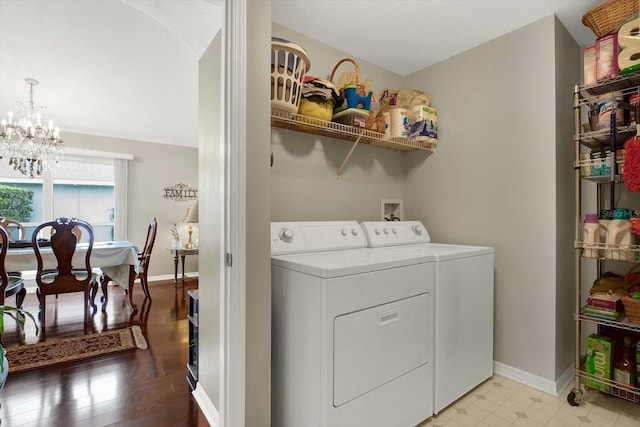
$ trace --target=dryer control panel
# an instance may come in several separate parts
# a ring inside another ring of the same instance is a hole
[[[280,255],[296,253],[303,253],[368,247],[366,237],[357,221],[328,221],[324,222],[271,222],[271,255]]]
[[[368,242],[368,247],[377,247],[392,246],[414,244],[430,243],[431,239],[425,226],[419,221],[383,221],[379,222],[362,222],[361,225]]]

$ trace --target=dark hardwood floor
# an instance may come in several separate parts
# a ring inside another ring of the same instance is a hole
[[[105,315],[100,310],[92,317],[88,333],[122,328],[132,324],[142,325],[150,348],[97,357],[90,360],[9,375],[5,388],[0,393],[0,416],[2,427],[66,426],[209,426],[191,395],[186,379],[186,369],[188,346],[188,297],[186,291],[197,288],[197,279],[190,278],[176,290],[172,281],[149,282],[153,303],[143,305],[144,296],[138,282],[135,287],[134,298],[139,310],[133,317],[122,289],[116,286],[109,286],[109,302]],[[84,330],[81,294],[68,294],[47,300],[47,340],[65,336],[82,335]],[[7,346],[17,345],[19,338],[9,318],[5,316],[7,325],[4,340]],[[39,308],[35,294],[28,294],[23,307],[36,315]],[[26,329],[26,343],[38,342],[32,326]]]

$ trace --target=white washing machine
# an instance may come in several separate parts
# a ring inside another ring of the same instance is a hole
[[[435,273],[435,256],[416,256],[368,249],[364,234],[357,222],[307,222],[271,223],[272,275],[272,427],[413,427],[432,415],[433,379],[433,296]]]
[[[371,247],[404,255],[413,254],[417,256],[433,255],[437,258],[435,291],[434,376],[434,415],[493,375],[494,249],[489,247],[437,244],[431,243],[429,233],[420,221],[404,221],[400,222],[365,222],[361,224]]]

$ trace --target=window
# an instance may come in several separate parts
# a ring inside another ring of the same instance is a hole
[[[28,221],[21,220],[27,228],[27,236],[39,223],[63,216],[79,218],[90,223],[94,229],[95,241],[126,240],[126,194],[128,167],[127,156],[86,152],[68,149],[63,159],[53,171],[46,172],[40,177],[32,178],[22,175],[11,167],[6,159],[0,159],[0,184],[23,188],[33,192],[32,212]],[[5,216],[1,211],[0,216]]]
[[[114,230],[115,208],[115,187],[113,159],[108,159],[66,156],[53,172],[53,211],[52,218],[65,217],[78,218],[90,223],[93,227],[95,241],[108,241],[115,240]]]

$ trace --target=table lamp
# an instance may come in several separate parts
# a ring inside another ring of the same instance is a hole
[[[183,221],[184,223],[188,223],[188,241],[184,247],[188,249],[193,249],[195,245],[192,241],[193,226],[192,224],[198,222],[198,201],[197,198],[193,206],[187,209],[187,212]]]

